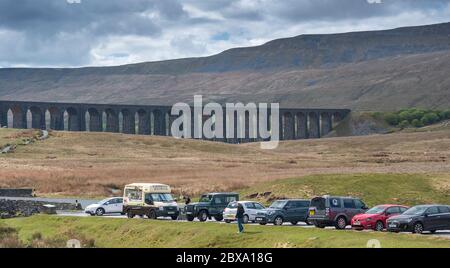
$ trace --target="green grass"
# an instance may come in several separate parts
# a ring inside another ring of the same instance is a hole
[[[432,175],[388,174],[343,174],[339,175],[315,175],[298,178],[280,180],[261,184],[245,189],[241,191],[241,198],[257,193],[272,192],[272,195],[281,198],[309,198],[326,194],[344,196],[353,196],[361,198],[370,206],[389,203],[394,203],[408,205],[414,205],[430,203],[435,203],[450,204],[450,193],[449,188],[438,186],[435,182],[440,182],[444,185],[450,185],[450,177],[443,175],[430,176]]]
[[[271,226],[246,226],[246,233],[240,235],[236,233],[237,229],[234,224],[200,223],[181,223],[166,221],[153,221],[142,219],[131,219],[81,218],[50,216],[34,216],[27,218],[20,218],[0,221],[0,225],[16,228],[19,232],[19,238],[23,241],[30,241],[35,233],[40,233],[44,239],[76,239],[80,236],[84,239],[95,239],[95,247],[122,247],[197,248],[211,247],[216,248],[245,248],[254,247],[263,248],[286,247],[322,248],[335,247],[344,248],[365,247],[369,239],[378,239],[383,247],[389,248],[420,247],[426,248],[431,247],[441,247],[450,248],[450,239],[404,234],[327,230],[312,228],[298,228],[290,226],[277,227]]]

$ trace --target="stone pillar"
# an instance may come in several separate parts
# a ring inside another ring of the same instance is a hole
[[[330,113],[322,113],[321,116],[321,135],[324,136],[330,133],[332,129],[332,117]]]
[[[88,111],[90,119],[89,122],[89,128],[90,132],[103,132],[103,113],[96,110],[90,110],[92,111]]]
[[[295,129],[294,116],[289,112],[285,113],[284,112],[283,118],[284,116],[283,125],[283,139],[286,140],[293,140],[295,136]]]
[[[296,139],[307,139],[308,137],[308,132],[307,127],[308,129],[307,119],[306,115],[303,113],[297,113],[296,118],[297,125],[296,128]]]
[[[5,105],[1,103],[0,104],[0,127],[7,127],[8,125],[8,107]]]
[[[44,113],[41,109],[35,108],[34,109],[30,109],[32,120],[31,125],[33,129],[46,129],[45,120],[45,111]]]
[[[312,112],[310,113],[309,114],[309,138],[319,138],[321,137],[320,132],[320,117],[318,113],[316,112]]]
[[[141,110],[141,111],[138,112],[138,134],[143,135],[147,135],[151,134],[150,131],[150,114],[146,111]]]
[[[50,111],[50,129],[60,131],[64,130],[64,113],[57,110],[53,110],[55,111]]]
[[[123,133],[128,134],[134,134],[136,133],[135,126],[135,113],[131,111],[127,110],[123,110],[125,111],[122,111],[122,116],[123,120],[122,125]]]
[[[13,112],[13,128],[20,129],[26,129],[27,127],[27,110],[25,107],[21,107],[18,109],[14,109]]]
[[[109,110],[107,111],[106,112],[106,132],[118,133],[120,131],[119,124],[119,118],[118,114],[115,111]]]

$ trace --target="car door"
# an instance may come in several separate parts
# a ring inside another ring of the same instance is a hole
[[[347,198],[343,199],[344,207],[344,212],[347,217],[348,222],[350,222],[353,217],[358,214],[360,210],[356,208],[356,205],[354,199],[350,199]]]
[[[386,220],[394,216],[401,214],[400,207],[391,207],[387,209],[383,215],[381,215],[381,220],[382,220],[384,225],[386,226]]]
[[[440,225],[442,226],[441,229],[446,230],[450,230],[450,207],[446,206],[441,206],[440,205],[439,210],[441,216],[440,221],[441,219],[441,223]]]
[[[254,219],[255,215],[255,210],[254,203],[248,202],[250,203],[245,203],[245,214],[248,215],[249,219],[250,220]]]
[[[305,200],[306,201],[299,201],[298,210],[297,208],[298,219],[301,221],[306,221],[306,218],[307,220],[309,210],[310,202]]]
[[[288,201],[285,205],[283,211],[283,215],[284,221],[293,221],[295,216],[295,208],[294,201]]]
[[[113,213],[122,213],[123,211],[123,199],[121,198],[116,198],[114,202],[113,211]]]
[[[226,197],[218,195],[220,196],[215,196],[213,197],[209,213],[213,215],[218,215],[223,213],[224,205],[226,208],[225,202],[225,198]]]
[[[434,206],[427,209],[424,215],[423,224],[424,222],[424,228],[427,230],[437,230],[441,228],[441,226],[440,226],[442,223],[440,219],[441,219],[441,214],[440,216],[439,210],[437,206]]]
[[[110,199],[112,200],[109,200],[102,205],[102,207],[105,211],[105,213],[111,213],[113,212],[113,208],[114,204],[113,203],[115,199]]]

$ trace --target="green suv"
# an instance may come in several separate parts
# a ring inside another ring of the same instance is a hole
[[[239,195],[236,193],[209,193],[202,195],[198,203],[194,203],[188,204],[185,208],[185,213],[188,221],[193,221],[196,217],[202,222],[212,218],[213,216],[216,221],[223,221],[223,212],[230,202],[239,201]]]

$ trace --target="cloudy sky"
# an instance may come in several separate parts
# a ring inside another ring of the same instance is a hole
[[[68,67],[113,65],[187,57],[211,55],[233,47],[259,45],[273,39],[295,36],[300,34],[325,33],[385,29],[406,26],[437,23],[450,21],[450,0],[158,0],[0,0],[0,67]]]

